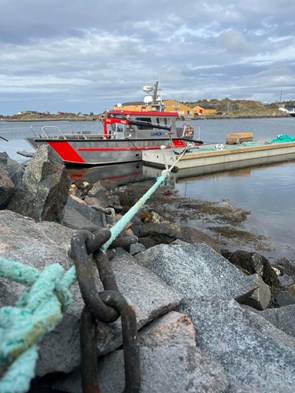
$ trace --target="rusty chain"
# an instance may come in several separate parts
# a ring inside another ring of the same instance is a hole
[[[125,375],[125,386],[124,393],[138,393],[140,388],[140,371],[138,337],[136,317],[134,308],[122,295],[119,291],[116,281],[109,259],[109,250],[105,253],[100,250],[101,246],[110,238],[111,234],[110,230],[105,228],[101,228],[92,233],[86,230],[77,231],[72,238],[70,255],[74,262],[78,281],[80,289],[85,305],[81,314],[80,329],[81,357],[81,372],[83,393],[102,393],[99,386],[98,375],[97,331],[96,320],[106,323],[110,323],[115,321],[121,316],[123,344]],[[137,237],[121,237],[113,241],[109,248],[121,247],[125,248],[137,241]],[[92,253],[99,275],[100,279],[103,285],[104,291],[99,293],[96,288],[90,255]]]

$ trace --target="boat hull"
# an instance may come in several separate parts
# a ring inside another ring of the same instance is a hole
[[[118,163],[122,163],[142,161],[142,152],[149,150],[160,150],[162,145],[167,148],[171,148],[172,143],[170,139],[148,139],[113,140],[107,140],[94,138],[85,140],[83,139],[57,139],[35,138],[25,138],[36,150],[40,146],[46,144],[52,147],[55,152],[61,157],[65,164],[84,165],[106,165]],[[185,146],[184,142],[180,142]],[[179,140],[176,141],[179,145]]]

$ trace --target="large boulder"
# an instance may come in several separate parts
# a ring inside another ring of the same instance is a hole
[[[74,231],[55,222],[42,221],[37,223],[32,219],[7,210],[1,210],[0,215],[1,226],[0,231],[0,257],[17,261],[41,270],[53,263],[59,263],[67,270],[73,265],[72,261],[68,256],[68,252]],[[168,286],[157,276],[149,270],[139,266],[127,252],[118,249],[115,257],[111,262],[112,267],[121,293],[135,305],[138,327],[142,327],[160,316],[165,314],[179,306],[182,298],[178,291]],[[71,289],[73,301],[65,313],[62,321],[52,332],[46,335],[42,341],[37,370],[39,377],[49,373],[60,372],[69,373],[80,364],[79,333],[79,320],[84,304],[77,282]],[[122,345],[122,331],[121,324],[118,320],[111,324],[98,323],[99,336],[97,344],[99,355],[106,354]],[[24,290],[24,286],[0,277],[0,307],[8,305],[14,305]],[[97,271],[94,271],[97,291],[101,292],[103,288]]]
[[[19,163],[16,161],[10,158],[6,152],[0,152],[0,167],[2,167],[7,173],[12,181],[15,185],[15,186],[19,186],[21,184],[22,178],[24,171],[24,166]]]
[[[9,202],[15,191],[15,186],[5,170],[0,166],[0,209],[4,209],[7,205]]]
[[[295,340],[262,317],[249,309],[243,309],[236,300],[243,301],[250,296],[256,286],[252,278],[241,271],[224,258],[204,244],[183,244],[178,241],[169,245],[156,246],[135,257],[139,264],[150,269],[160,276],[165,282],[176,289],[183,295],[184,299],[179,310],[191,318],[197,333],[196,339],[197,346],[208,352],[213,358],[221,363],[226,371],[230,386],[228,393],[266,393],[270,392],[283,393],[290,393],[294,391],[295,375]]]
[[[276,327],[261,316],[249,308],[244,309],[234,300],[211,298],[191,300],[189,304],[181,310],[192,318],[197,334],[197,344],[214,358],[220,361],[227,373],[231,387],[228,392],[237,393],[267,393],[271,392],[282,393],[293,393],[295,384],[295,339]]]
[[[165,282],[181,292],[185,297],[186,301],[191,298],[218,297],[230,299],[234,298],[242,300],[250,296],[257,287],[253,279],[247,276],[223,257],[205,244],[190,244],[178,240],[169,245],[159,245],[149,249],[135,256],[137,263],[151,270],[161,277]]]
[[[141,393],[156,393],[161,392],[180,393],[184,392],[189,393],[224,393],[228,391],[228,381],[222,365],[210,357],[207,353],[196,346],[195,337],[195,332],[192,322],[186,315],[175,312],[171,312],[149,324],[139,332],[141,372]],[[125,378],[124,372],[123,351],[117,350],[106,356],[99,362],[98,379],[101,390],[106,393],[119,393],[123,391]],[[77,370],[69,376],[62,378],[53,386],[60,390],[72,393],[82,393],[80,372]]]
[[[45,220],[50,221],[61,222],[64,213],[64,209],[68,196],[70,184],[71,182],[67,174],[66,168],[63,162],[58,155],[54,152],[52,148],[47,145],[41,145],[25,169],[23,176],[21,185],[8,205],[8,209],[12,210],[25,216],[29,216],[37,221]]]

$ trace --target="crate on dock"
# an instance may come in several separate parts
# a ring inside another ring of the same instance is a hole
[[[252,132],[239,132],[235,133],[227,134],[226,139],[226,144],[240,144],[244,142],[249,142],[253,141],[254,133]]]

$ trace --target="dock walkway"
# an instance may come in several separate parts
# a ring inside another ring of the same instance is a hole
[[[265,164],[295,160],[295,142],[279,143],[274,143],[258,141],[256,142],[247,142],[237,145],[229,145],[211,144],[191,147],[184,156],[180,158],[175,168],[177,170],[184,170],[191,175],[197,175],[218,172],[226,170],[231,170]],[[145,165],[161,168],[170,167],[181,153],[183,149],[165,149],[160,151],[156,150],[144,151],[142,155],[142,160]]]

